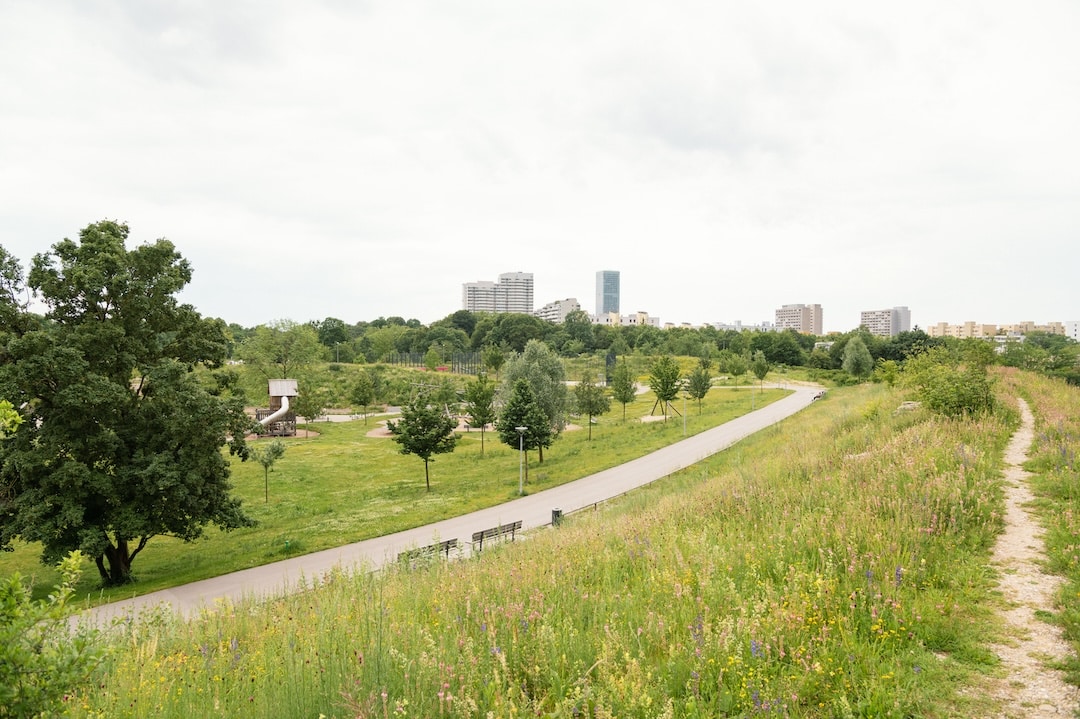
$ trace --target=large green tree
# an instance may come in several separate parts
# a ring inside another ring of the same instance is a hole
[[[874,368],[874,361],[866,345],[860,336],[856,335],[847,342],[843,352],[842,367],[844,371],[855,378],[863,380],[870,376]]]
[[[675,359],[669,355],[663,355],[656,360],[650,369],[649,385],[656,397],[653,408],[650,413],[655,412],[656,406],[660,405],[666,422],[669,408],[678,413],[678,410],[670,406],[671,401],[677,397],[682,385],[680,381],[681,371]]]
[[[325,320],[312,322],[311,326],[316,330],[319,343],[332,350],[337,345],[349,342],[350,338],[347,326],[343,320],[328,316]]]
[[[27,284],[46,309],[45,324],[34,330],[4,334],[4,361],[0,366],[0,394],[19,407],[25,421],[0,442],[0,548],[18,538],[43,545],[43,560],[52,563],[76,548],[94,558],[103,582],[113,584],[130,581],[132,562],[153,536],[166,535],[190,541],[200,537],[207,523],[228,529],[252,524],[231,492],[229,463],[221,448],[246,457],[245,435],[251,425],[238,398],[224,399],[211,395],[193,375],[197,364],[216,366],[224,360],[228,347],[224,322],[204,319],[190,306],[178,303],[176,296],[191,279],[191,268],[167,239],[127,249],[128,226],[110,220],[86,226],[76,241],[66,239],[34,258]]]
[[[421,392],[409,404],[402,408],[400,420],[387,422],[387,427],[401,447],[401,453],[416,455],[425,461],[425,482],[427,491],[431,491],[429,466],[435,454],[453,452],[459,436],[454,432],[458,422],[427,395]]]
[[[519,379],[525,379],[529,384],[536,402],[546,416],[552,441],[560,435],[566,424],[566,404],[568,392],[565,381],[565,370],[559,357],[544,343],[538,340],[530,340],[526,345],[524,351],[510,359],[506,364],[503,371],[502,396],[504,403],[508,393]],[[537,446],[539,462],[543,463],[543,449],[551,445],[548,443]]]
[[[255,332],[238,347],[237,354],[247,364],[254,367],[268,379],[294,377],[298,371],[317,361],[321,357],[322,349],[316,330],[309,324],[299,324],[290,320],[280,320],[256,328]]]
[[[567,314],[563,323],[563,327],[570,339],[580,343],[584,351],[590,351],[594,349],[593,344],[593,329],[592,322],[588,314],[582,310],[574,310]]]
[[[495,318],[495,325],[486,338],[486,342],[500,345],[504,344],[514,351],[523,352],[531,341],[541,340],[553,329],[551,324],[531,314],[509,313],[498,313]]]

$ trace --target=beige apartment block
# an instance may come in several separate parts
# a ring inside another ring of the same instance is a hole
[[[980,324],[973,321],[968,321],[961,324],[954,325],[942,322],[930,326],[925,330],[930,337],[951,337],[964,339],[969,338],[984,338],[993,337],[998,333],[996,325],[988,324]]]
[[[866,328],[871,334],[886,337],[891,337],[903,332],[910,331],[910,309],[905,306],[898,306],[889,309],[862,311],[860,315],[860,325]]]
[[[775,310],[775,324],[777,332],[787,329],[793,329],[801,333],[821,336],[823,324],[822,315],[822,309],[820,304],[807,305],[803,304],[789,304]]]
[[[1051,322],[1044,324],[1039,324],[1029,321],[1005,325],[981,324],[970,321],[956,325],[941,322],[930,326],[925,330],[930,337],[981,338],[989,338],[1001,335],[1013,337],[1019,337],[1035,332],[1044,332],[1052,334],[1068,335],[1068,329],[1065,323],[1057,322]]]
[[[1004,334],[1010,334],[1025,335],[1036,331],[1051,334],[1067,335],[1065,324],[1060,322],[1051,322],[1039,325],[1031,321],[1024,321],[1016,324],[1004,325],[1000,326],[1000,332]]]

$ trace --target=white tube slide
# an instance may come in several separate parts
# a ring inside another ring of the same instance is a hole
[[[276,411],[259,421],[262,426],[267,426],[285,416],[289,411],[290,406],[289,402],[289,398],[286,394],[281,397],[282,404],[280,408]]]

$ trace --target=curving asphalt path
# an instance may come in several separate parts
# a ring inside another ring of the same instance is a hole
[[[475,532],[520,520],[522,531],[551,524],[553,508],[559,508],[565,514],[602,502],[662,478],[705,459],[753,433],[772,425],[808,406],[821,389],[817,386],[789,386],[793,394],[753,412],[629,462],[584,478],[492,507],[420,527],[187,584],[86,610],[76,618],[102,625],[117,617],[124,617],[164,604],[187,618],[219,601],[278,596],[311,582],[332,570],[362,566],[374,569],[396,560],[398,552],[453,538],[468,552],[471,536]]]

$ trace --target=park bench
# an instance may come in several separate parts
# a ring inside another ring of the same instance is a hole
[[[509,535],[511,541],[514,540],[516,531],[520,530],[523,522],[519,520],[514,522],[497,526],[477,532],[472,533],[472,544],[477,551],[482,551],[484,539],[501,539]]]
[[[411,562],[436,556],[441,554],[448,559],[451,549],[457,548],[458,540],[454,538],[433,544],[400,552],[397,556],[399,562]]]

